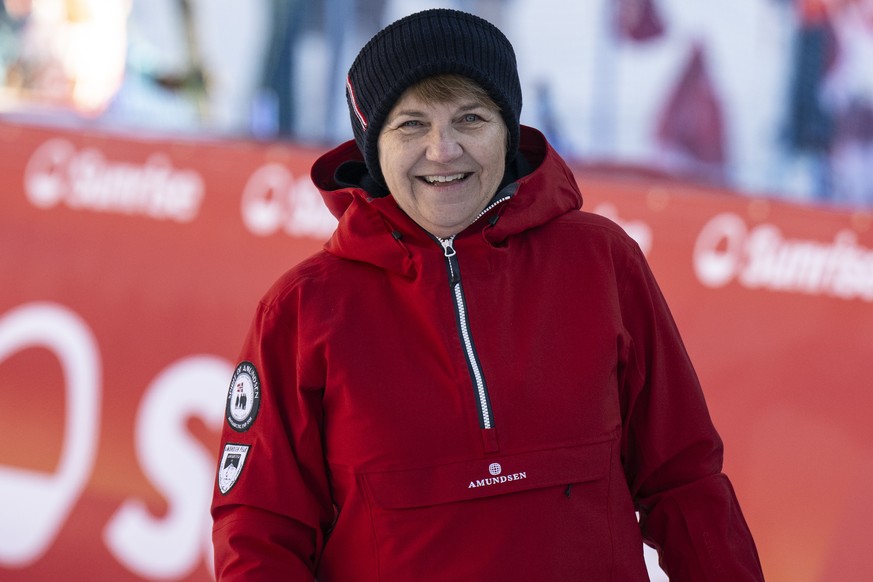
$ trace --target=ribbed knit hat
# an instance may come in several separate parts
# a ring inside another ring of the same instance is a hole
[[[522,97],[514,50],[505,35],[491,23],[474,15],[450,9],[430,9],[401,18],[380,31],[363,47],[349,70],[346,92],[355,140],[365,159],[370,175],[384,185],[384,180],[379,164],[377,145],[379,134],[389,112],[405,90],[425,78],[440,74],[459,74],[472,79],[482,87],[500,108],[509,133],[507,160],[513,159],[517,153],[519,138],[519,120],[522,104]]]

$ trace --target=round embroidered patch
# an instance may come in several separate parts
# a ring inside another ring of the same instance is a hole
[[[238,432],[247,431],[252,425],[258,413],[260,402],[260,383],[256,367],[250,362],[244,361],[239,364],[234,373],[228,392],[226,407],[226,418],[230,427]]]

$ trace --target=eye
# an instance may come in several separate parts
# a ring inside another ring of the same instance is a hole
[[[462,120],[467,123],[473,123],[477,122],[482,121],[482,117],[475,113],[468,113],[463,115]]]

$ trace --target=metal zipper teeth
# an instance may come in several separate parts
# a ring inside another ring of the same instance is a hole
[[[476,218],[473,222],[477,221],[491,210],[503,202],[510,199],[512,195],[506,195],[494,201],[490,204],[478,214]]]
[[[456,253],[453,245],[454,235],[446,239],[435,237],[442,246],[448,266],[451,286],[453,291],[459,330],[464,347],[466,360],[475,386],[476,394],[479,405],[480,424],[483,429],[491,429],[493,425],[493,420],[487,388],[470,332],[467,318],[466,305],[460,280],[460,272],[457,264]],[[503,202],[510,199],[512,195],[506,195],[495,200],[480,212],[473,222],[477,221],[494,208]]]
[[[479,406],[480,422],[482,429],[492,429],[493,421],[486,384],[470,333],[467,317],[466,305],[460,280],[460,272],[457,265],[456,252],[453,246],[454,235],[446,239],[438,239],[443,248],[448,265],[452,290],[454,297],[458,326],[465,352],[465,356],[475,388],[477,399]]]

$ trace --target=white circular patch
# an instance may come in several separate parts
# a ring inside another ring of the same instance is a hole
[[[256,368],[251,362],[243,361],[235,370],[228,392],[226,408],[226,419],[231,428],[239,432],[247,431],[253,423],[258,413],[260,401],[260,382]]]
[[[502,471],[502,466],[498,463],[492,463],[489,467],[489,473],[494,476],[500,475]]]

